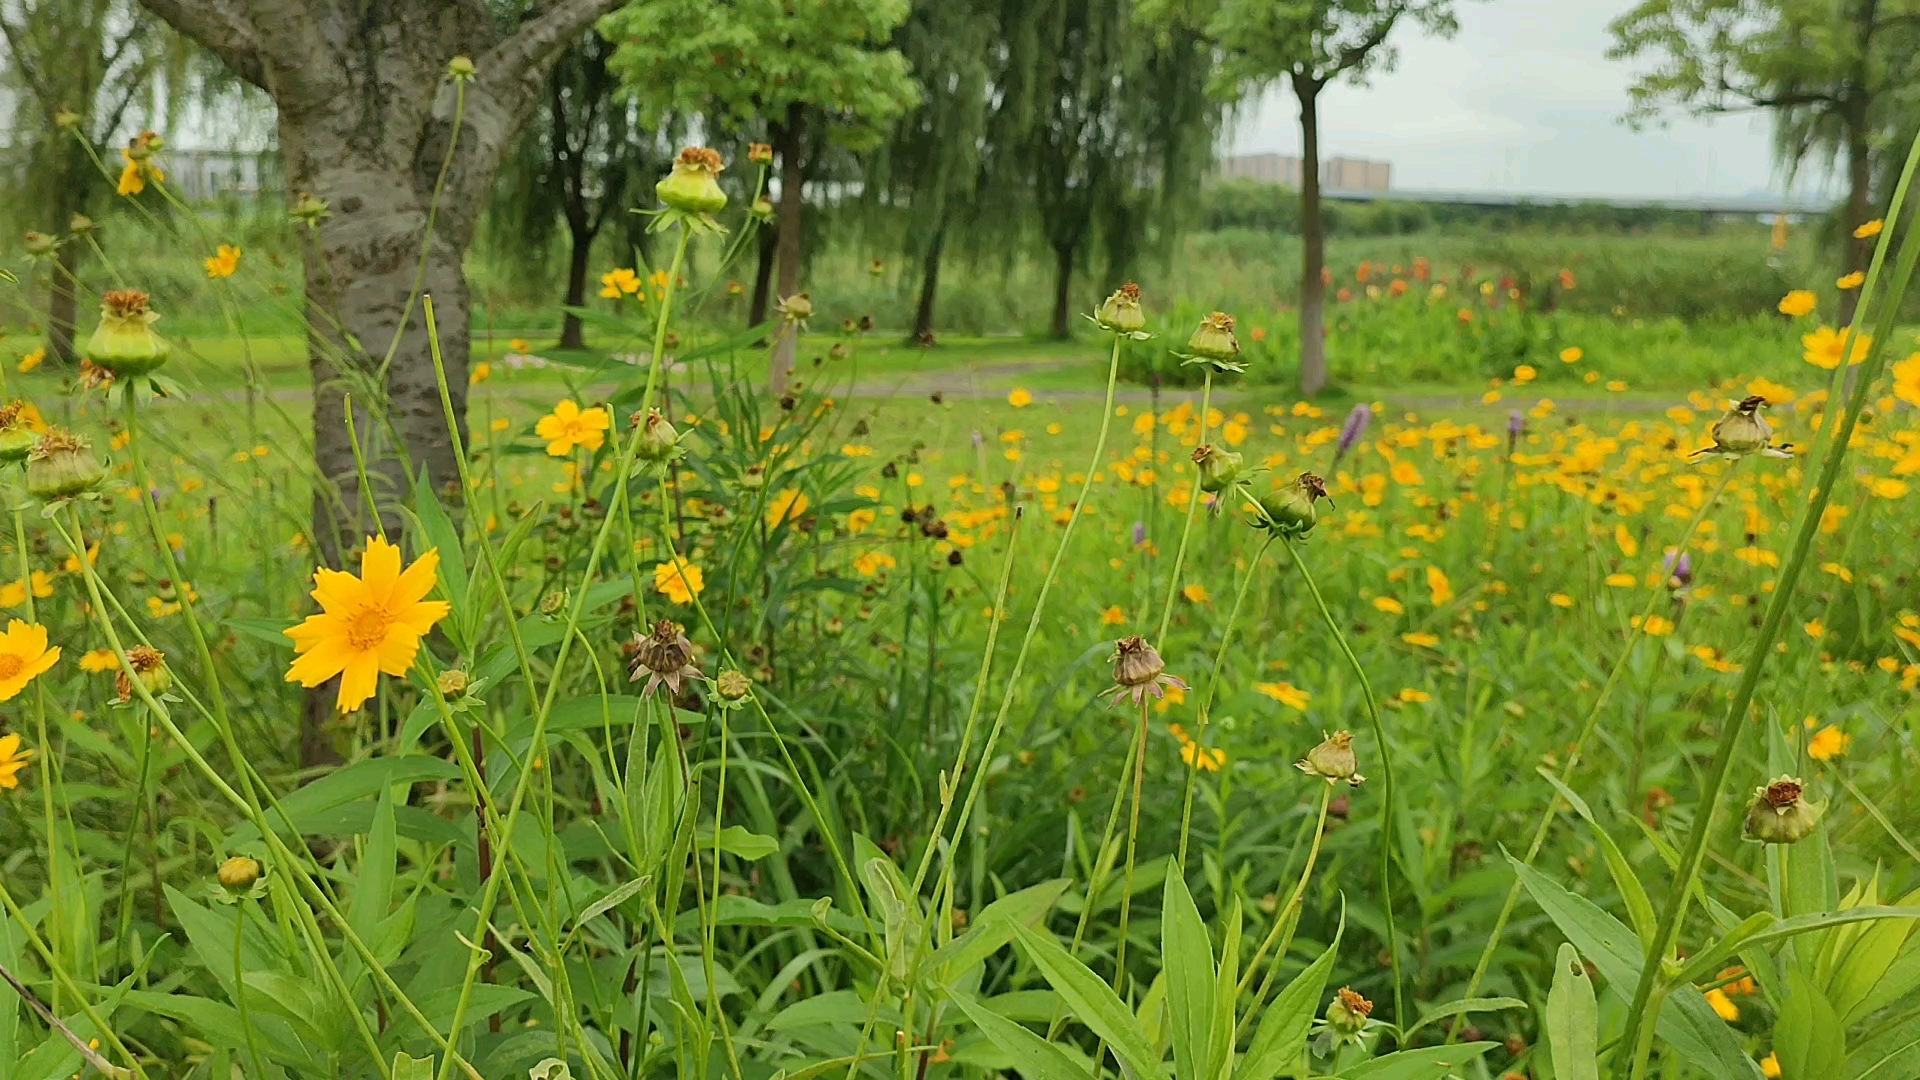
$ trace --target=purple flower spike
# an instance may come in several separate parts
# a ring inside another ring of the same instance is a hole
[[[1371,418],[1371,408],[1362,402],[1351,409],[1342,426],[1335,454],[1336,461],[1344,457],[1358,442],[1364,435]]]
[[[1524,417],[1521,411],[1517,408],[1510,411],[1507,427],[1510,440],[1515,439],[1524,431]]]
[[[1133,546],[1137,549],[1145,546],[1147,542],[1147,531],[1143,522],[1136,521],[1132,527],[1132,536]]]
[[[1685,551],[1670,552],[1663,558],[1663,572],[1672,588],[1683,588],[1690,584],[1692,575],[1690,557]]]

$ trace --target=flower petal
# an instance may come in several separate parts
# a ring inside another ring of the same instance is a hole
[[[370,651],[356,654],[347,664],[342,672],[337,701],[337,710],[342,713],[352,712],[358,709],[376,692],[378,676],[378,659],[376,653]]]
[[[368,599],[374,603],[385,603],[401,570],[402,556],[398,547],[378,537],[371,537],[362,558],[362,568],[361,579],[365,587]]]

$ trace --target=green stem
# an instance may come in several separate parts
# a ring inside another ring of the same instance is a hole
[[[1197,465],[1195,481],[1191,492],[1174,563],[1171,567],[1167,591],[1156,633],[1152,642],[1158,647],[1164,646],[1174,604],[1180,590],[1181,574],[1192,528],[1200,500]],[[1200,429],[1196,444],[1204,446],[1211,409],[1210,405],[1213,369],[1208,364],[1204,369],[1203,395],[1200,413]]]
[[[236,899],[234,905],[236,916],[233,975],[235,1005],[256,1076],[265,1077],[269,1075],[263,1067],[254,1028],[249,1018],[245,992],[242,942],[245,919],[245,899]]]
[[[1869,392],[1885,366],[1886,345],[1895,328],[1900,298],[1905,295],[1920,255],[1920,235],[1903,244],[1890,296],[1856,380],[1843,417],[1837,425],[1816,483],[1799,521],[1791,553],[1772,594],[1763,622],[1724,718],[1721,735],[1681,858],[1675,887],[1669,891],[1628,1012],[1624,1045],[1638,1047],[1635,1037],[1647,1020],[1662,962],[1678,937],[1681,912],[1702,868],[1715,810],[1721,799],[1758,682],[1785,621],[1798,582],[1835,483],[1848,456],[1850,440]],[[1881,259],[1894,234],[1894,219],[1920,160],[1920,137],[1914,139],[1881,241]],[[1635,1076],[1645,1066],[1636,1049]],[[1862,294],[1863,308],[1870,295]]]
[[[1389,955],[1392,972],[1395,1023],[1405,1025],[1410,1018],[1404,1007],[1402,970],[1398,947],[1391,878],[1394,798],[1396,793],[1391,752],[1375,695],[1363,666],[1327,605],[1293,538],[1285,537],[1286,546],[1313,598],[1325,624],[1358,680],[1369,719],[1382,760],[1382,804],[1380,816],[1380,877]]]
[[[1250,961],[1236,991],[1236,997],[1245,993],[1264,958],[1271,952],[1273,959],[1250,1007],[1242,1017],[1239,1033],[1244,1033],[1245,1026],[1262,1013],[1264,1000],[1280,970],[1298,925],[1300,911],[1304,902],[1304,894],[1316,865],[1324,834],[1334,783],[1328,782],[1323,787],[1314,834],[1306,863],[1299,880],[1284,907],[1277,912],[1275,924]]]
[[[1203,740],[1210,721],[1210,707],[1219,685],[1235,626],[1255,572],[1277,534],[1270,530],[1243,575],[1214,659],[1207,686],[1198,703],[1193,759],[1189,764],[1183,800],[1177,862],[1181,867],[1185,866],[1192,807],[1200,765]]]
[[[1124,869],[1113,987],[1116,994],[1125,995],[1126,956],[1131,902],[1136,864],[1138,835],[1144,779],[1144,763],[1148,724],[1148,698],[1142,693],[1138,708],[1139,717],[1136,740],[1141,749],[1133,758],[1132,797]],[[1169,872],[1181,872],[1176,867]]]

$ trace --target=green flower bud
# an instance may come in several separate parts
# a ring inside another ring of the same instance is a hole
[[[24,243],[27,254],[32,257],[44,257],[53,253],[58,245],[56,239],[50,235],[35,231],[27,231],[24,235]]]
[[[1146,324],[1145,316],[1140,303],[1140,290],[1137,284],[1128,281],[1107,298],[1097,309],[1094,319],[1101,327],[1119,334],[1131,334],[1143,331]]]
[[[809,293],[801,292],[777,300],[776,308],[784,319],[789,322],[803,324],[812,317],[814,311]]]
[[[106,471],[94,455],[88,440],[55,428],[39,438],[29,453],[25,473],[26,485],[30,494],[44,501],[51,501],[84,493],[96,487],[105,479]]]
[[[1328,496],[1323,479],[1310,472],[1304,472],[1279,489],[1259,498],[1259,506],[1266,520],[1264,524],[1285,534],[1299,536],[1311,531],[1317,522],[1316,500]]]
[[[1230,362],[1237,359],[1240,349],[1234,333],[1234,321],[1231,315],[1216,311],[1204,317],[1189,339],[1187,347],[1194,356],[1207,360],[1219,362]]]
[[[763,195],[756,198],[750,206],[749,214],[762,223],[771,223],[774,216],[774,208],[770,199]]]
[[[1329,1027],[1341,1035],[1350,1037],[1358,1035],[1364,1030],[1373,1007],[1371,1002],[1350,988],[1342,987],[1326,1009],[1325,1018]]]
[[[100,321],[86,346],[87,359],[123,378],[147,373],[163,365],[169,356],[170,346],[150,328],[159,316],[148,308],[148,294],[135,290],[112,290],[103,295]]]
[[[728,198],[718,184],[717,177],[725,167],[718,151],[705,148],[691,147],[682,150],[670,173],[656,185],[656,195],[669,207],[691,213],[711,214],[724,208]]]
[[[744,701],[751,691],[752,685],[747,676],[737,670],[729,669],[720,673],[715,680],[714,687],[717,694],[724,702],[737,703]]]
[[[1816,829],[1824,810],[1824,804],[1813,804],[1802,799],[1804,783],[1797,777],[1781,776],[1766,786],[1757,788],[1749,806],[1742,833],[1748,839],[1768,844],[1792,844],[1804,839]]]
[[[248,889],[262,876],[262,868],[259,862],[247,856],[234,856],[222,863],[216,874],[219,884],[230,893],[238,893]]]
[[[22,461],[27,457],[38,437],[28,425],[24,402],[17,400],[0,408],[0,464],[15,463]]]
[[[678,448],[679,434],[673,425],[656,409],[650,409],[641,424],[639,456],[647,461],[664,462],[673,458]]]
[[[764,484],[764,467],[758,463],[746,468],[741,474],[738,481],[740,487],[747,491],[758,491]]]
[[[450,60],[447,67],[447,74],[454,82],[470,82],[477,76],[477,69],[473,60],[466,55],[457,55]]]
[[[1366,779],[1357,772],[1357,761],[1350,732],[1340,731],[1328,735],[1300,761],[1296,763],[1296,768],[1308,775],[1320,777],[1331,783],[1344,781],[1353,786],[1358,785]]]
[[[1191,457],[1197,467],[1201,490],[1210,493],[1218,493],[1226,489],[1238,479],[1242,466],[1242,456],[1238,453],[1221,450],[1209,444],[1203,444],[1195,449]]]
[[[451,699],[458,698],[465,694],[471,680],[463,669],[451,668],[441,673],[436,679],[436,685],[442,696]]]

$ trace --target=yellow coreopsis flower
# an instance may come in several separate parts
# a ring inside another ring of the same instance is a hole
[[[1855,239],[1868,239],[1879,235],[1885,225],[1883,219],[1873,219],[1862,224],[1854,229],[1852,234]]]
[[[1373,599],[1372,606],[1380,612],[1391,615],[1399,615],[1404,613],[1404,607],[1395,597],[1381,596]]]
[[[1022,408],[1032,404],[1033,396],[1026,389],[1017,388],[1008,393],[1008,404],[1015,408]]]
[[[1827,725],[1820,730],[1809,740],[1807,748],[1808,755],[1815,760],[1824,762],[1843,755],[1850,749],[1851,737],[1833,725]]]
[[[1573,346],[1563,349],[1559,354],[1559,359],[1566,364],[1573,364],[1578,362],[1585,356],[1581,347]]]
[[[1209,601],[1210,595],[1204,585],[1200,583],[1192,583],[1182,587],[1181,594],[1188,602],[1196,604],[1204,604]]]
[[[788,488],[776,495],[772,501],[766,513],[767,528],[774,528],[782,523],[799,519],[811,505],[807,496],[796,488]]]
[[[1778,303],[1777,310],[1782,314],[1795,318],[1803,317],[1813,312],[1818,304],[1817,296],[1812,290],[1796,289],[1788,292]]]
[[[21,735],[14,733],[0,737],[0,790],[9,790],[18,787],[18,773],[26,767],[33,753],[32,749],[21,749]]]
[[[683,606],[691,603],[694,597],[704,590],[704,577],[700,567],[692,564],[682,557],[670,562],[663,562],[656,565],[654,575],[655,588],[674,604]]]
[[[1437,566],[1429,565],[1426,570],[1426,579],[1431,595],[1431,601],[1434,606],[1441,606],[1451,601],[1455,596],[1454,590],[1446,574]]]
[[[204,260],[206,276],[210,279],[223,279],[231,276],[236,272],[242,249],[234,245],[220,244],[215,255]]]
[[[1913,405],[1920,406],[1920,352],[1916,352],[1907,358],[1892,365],[1893,389],[1895,396],[1901,400]]]
[[[603,274],[601,280],[602,288],[600,294],[602,298],[617,299],[623,295],[631,295],[637,293],[641,286],[641,282],[634,270],[630,268],[619,268]]]
[[[22,373],[30,372],[39,366],[44,361],[46,354],[44,347],[37,347],[20,358],[18,365],[18,371]]]
[[[19,694],[35,677],[51,668],[61,655],[59,646],[48,647],[46,627],[13,618],[0,638],[0,701],[9,700]]]
[[[1810,333],[1802,336],[1804,359],[1809,363],[1826,370],[1832,370],[1840,365],[1848,331],[1823,326]],[[1863,362],[1871,342],[1871,335],[1860,333],[1854,335],[1848,364],[1855,365]]]
[[[1104,626],[1123,625],[1126,621],[1124,610],[1117,605],[1111,605],[1102,611],[1100,617],[1100,624]]]
[[[312,595],[323,610],[284,632],[294,642],[297,655],[285,677],[310,689],[340,675],[337,707],[341,713],[353,712],[374,695],[379,674],[403,676],[412,664],[424,636],[451,611],[448,602],[424,599],[437,583],[438,551],[431,548],[403,570],[400,549],[378,537],[369,539],[361,561],[361,575],[321,567],[315,571]]]
[[[1864,273],[1860,271],[1854,271],[1842,276],[1836,280],[1836,287],[1843,291],[1859,288],[1863,283],[1865,279]]]
[[[1282,681],[1273,683],[1259,682],[1255,684],[1255,689],[1260,693],[1294,710],[1304,712],[1311,699],[1311,693],[1298,688],[1287,682]]]
[[[569,398],[558,403],[550,414],[541,418],[536,425],[536,434],[548,443],[547,452],[552,457],[566,457],[578,446],[593,452],[599,450],[604,442],[606,431],[611,427],[611,416],[605,408],[596,407],[583,410]]]
[[[93,649],[83,655],[79,662],[79,666],[84,672],[95,673],[115,670],[119,667],[117,655],[111,649]]]
[[[881,570],[893,568],[898,564],[892,555],[879,551],[868,551],[856,557],[853,561],[853,567],[862,577],[875,577]]]

